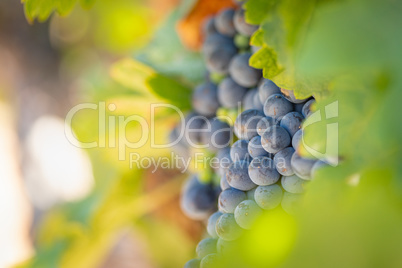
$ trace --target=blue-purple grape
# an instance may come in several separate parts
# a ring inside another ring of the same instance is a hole
[[[243,160],[247,160],[247,162],[250,158],[250,156],[248,152],[248,141],[244,140],[237,140],[232,146],[230,150],[230,156],[232,161],[234,162]]]
[[[245,17],[244,10],[240,8],[241,9],[236,10],[234,17],[234,26],[238,32],[244,35],[251,37],[253,34],[258,28],[258,26],[249,24],[246,22],[245,21]]]
[[[257,185],[263,186],[275,184],[280,178],[280,175],[276,169],[274,163],[272,159],[268,157],[258,157],[253,159],[248,168],[248,172],[251,180]]]
[[[230,126],[225,122],[222,121],[217,118],[213,118],[211,121],[211,131],[209,134],[209,149],[214,152],[216,152],[220,149],[227,147],[232,139],[232,130]]]
[[[281,92],[279,87],[272,81],[268,79],[263,79],[258,88],[258,92],[260,101],[263,105],[267,99],[271,96],[275,94],[280,94]]]
[[[227,36],[232,37],[236,34],[236,30],[234,26],[234,22],[233,21],[235,13],[234,9],[230,8],[225,8],[227,9],[222,9],[215,17],[215,27],[220,34]]]
[[[291,137],[299,130],[301,129],[302,122],[304,118],[300,113],[296,112],[291,112],[282,117],[280,124],[280,126],[287,130]]]
[[[252,109],[251,110],[247,110],[238,115],[238,116],[235,121],[234,126],[234,131],[237,137],[241,139],[244,139],[249,140],[255,136],[258,135],[257,130],[257,125],[260,120],[264,117],[264,114],[260,111]]]
[[[254,158],[262,156],[271,156],[262,146],[261,141],[261,137],[259,136],[255,136],[249,141],[248,146],[248,152],[251,157]]]
[[[262,136],[265,131],[270,127],[274,125],[278,125],[278,124],[277,120],[273,119],[274,118],[267,116],[269,117],[264,117],[260,119],[260,120],[257,124],[257,131],[258,135]]]
[[[223,191],[220,195],[218,200],[218,204],[219,210],[223,213],[234,213],[234,211],[238,204],[243,201],[247,199],[247,194],[242,191],[233,188],[229,188],[229,189]]]
[[[235,55],[230,63],[229,72],[234,81],[240,85],[247,88],[255,87],[258,83],[262,75],[261,70],[255,69],[249,65],[249,60],[252,54],[248,53],[244,53]]]
[[[311,178],[311,171],[313,167],[313,166],[317,160],[308,158],[301,157],[298,153],[294,153],[291,159],[291,165],[293,170],[295,174],[301,178],[306,180],[310,180]]]
[[[239,103],[241,103],[244,97],[247,92],[247,89],[237,84],[232,78],[228,77],[227,77],[219,84],[218,89],[218,99],[222,106],[228,108],[234,108],[238,107]]]
[[[244,96],[242,102],[244,111],[245,110],[254,109],[254,97],[257,93],[258,95],[257,89],[251,89],[247,91],[247,92]]]
[[[203,29],[202,29],[205,36],[206,36],[217,33],[217,30],[215,26],[215,19],[214,17],[210,17],[206,19],[203,24]]]
[[[239,190],[243,191],[247,191],[252,189],[257,186],[252,181],[249,176],[248,171],[248,164],[250,164],[246,161],[240,161],[232,163],[228,170],[227,175],[227,180],[230,186]]]
[[[211,82],[207,82],[195,88],[192,98],[192,104],[195,111],[201,115],[206,116],[213,116],[216,112],[220,105],[217,94],[217,86]]]
[[[289,101],[293,103],[302,103],[306,101],[307,99],[308,98],[300,99],[296,98],[294,94],[294,91],[292,90],[288,90],[281,88],[281,92],[284,97]]]
[[[283,128],[277,125],[275,125],[270,127],[265,131],[261,137],[261,142],[264,149],[268,152],[274,154],[287,147],[290,145],[291,139],[289,133]]]
[[[273,158],[276,169],[281,175],[286,176],[290,176],[294,174],[293,170],[291,166],[291,158],[295,151],[293,147],[288,147],[284,149],[275,154],[274,158]]]
[[[265,101],[264,106],[264,114],[271,117],[275,119],[279,119],[281,118],[288,113],[293,111],[293,104],[284,98],[283,95],[279,94],[273,94]]]
[[[292,147],[297,151],[299,146],[302,141],[303,133],[301,129],[297,131],[292,138]]]
[[[312,100],[307,101],[304,105],[302,109],[302,112],[303,116],[307,118],[311,113],[311,104],[312,106],[315,102],[315,100],[314,99],[310,99]]]

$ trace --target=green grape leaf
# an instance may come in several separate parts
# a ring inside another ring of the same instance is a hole
[[[60,0],[56,1],[52,0],[23,0],[24,6],[25,15],[28,21],[32,22],[36,19],[41,22],[46,21],[50,17],[53,12],[56,12],[61,15],[66,15],[71,12],[75,5],[78,0]],[[85,8],[91,7],[96,0],[80,0],[81,5]]]
[[[111,76],[118,82],[126,86],[140,91],[140,93],[146,96],[152,95],[158,100],[162,100],[174,105],[180,109],[185,110],[191,108],[190,98],[191,99],[192,90],[179,82],[158,73],[148,66],[138,61],[131,59],[123,59],[113,65],[111,69]]]
[[[254,53],[250,59],[250,65],[258,69],[263,69],[263,76],[267,78],[272,77],[270,78],[274,77],[279,74],[283,71],[282,67],[278,65],[277,60],[276,54],[274,50],[266,46],[265,46],[261,48],[255,53]]]
[[[246,20],[248,23],[258,25],[262,23],[264,19],[268,16],[270,11],[272,10],[274,5],[279,1],[276,0],[248,0],[244,5],[245,10],[246,8]]]
[[[252,36],[250,39],[250,43],[251,45],[260,47],[264,45],[264,33],[262,29],[258,29]]]

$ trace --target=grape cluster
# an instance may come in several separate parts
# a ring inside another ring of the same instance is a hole
[[[172,139],[176,138],[181,130],[184,134],[175,151],[187,156],[192,146],[204,146],[207,153],[215,156],[218,165],[192,176],[183,187],[181,202],[182,209],[191,218],[206,221],[208,236],[197,245],[197,259],[190,260],[184,267],[210,267],[233,241],[237,240],[245,230],[252,228],[254,221],[266,210],[271,210],[280,206],[290,214],[315,170],[323,166],[324,162],[302,157],[297,150],[302,140],[302,124],[304,119],[311,115],[311,105],[315,102],[314,98],[304,99],[297,99],[291,90],[280,89],[273,81],[263,78],[261,70],[254,69],[249,64],[250,57],[259,48],[249,47],[249,38],[259,27],[245,23],[244,10],[240,7],[223,9],[214,17],[208,19],[203,28],[205,39],[202,50],[208,72],[206,82],[195,88],[192,99],[193,110],[171,134]],[[234,114],[234,122],[224,119],[220,115],[232,116]]]

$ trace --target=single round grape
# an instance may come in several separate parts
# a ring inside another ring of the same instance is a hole
[[[275,154],[274,158],[273,158],[276,169],[281,175],[286,176],[290,176],[294,174],[294,172],[291,166],[291,160],[292,156],[295,151],[293,147],[288,147],[284,149]]]
[[[246,161],[240,161],[232,163],[228,170],[227,175],[227,180],[230,186],[239,190],[243,191],[247,191],[252,189],[257,186],[251,181],[251,180],[248,173],[248,162]]]
[[[249,140],[255,136],[258,135],[257,130],[257,125],[260,120],[264,117],[264,114],[260,111],[252,109],[245,111],[238,115],[238,116],[235,121],[234,126],[234,131],[237,137],[241,139],[244,139]]]
[[[276,208],[281,202],[283,192],[282,191],[281,187],[276,184],[272,184],[274,185],[262,186],[258,186],[255,192],[255,202],[263,209],[268,210]]]
[[[325,162],[321,160],[317,161],[316,161],[311,170],[311,176],[313,179],[316,175],[317,171],[318,171],[323,168],[329,165]]]
[[[267,116],[269,117],[264,117],[260,119],[260,120],[257,124],[257,131],[258,135],[262,136],[263,134],[267,129],[268,128],[274,125],[278,125],[277,121],[271,117]]]
[[[200,131],[207,120],[204,116],[197,115],[196,113],[190,113],[185,119],[185,129],[184,131],[185,139],[190,146],[201,143],[201,135]]]
[[[291,112],[282,117],[280,124],[280,126],[287,130],[291,137],[293,137],[296,132],[301,129],[301,125],[304,118],[300,113],[296,112]]]
[[[235,12],[234,9],[230,8],[225,8],[227,9],[222,9],[215,17],[215,27],[220,34],[227,36],[232,37],[236,34],[236,30],[234,26],[234,22],[233,21]]]
[[[214,238],[216,238],[218,237],[216,233],[216,225],[217,221],[222,214],[222,213],[218,211],[214,213],[208,218],[207,227],[207,231],[210,236]]]
[[[218,194],[212,185],[200,183],[197,177],[193,175],[184,185],[182,191],[181,202],[181,206],[184,213],[189,217],[195,220],[202,220],[207,218],[212,212],[216,210],[216,203]]]
[[[219,266],[219,255],[215,253],[213,253],[206,256],[202,259],[200,264],[200,268],[218,268]]]
[[[262,75],[261,70],[255,69],[249,65],[249,60],[252,54],[248,53],[244,53],[235,55],[230,63],[229,72],[234,81],[240,85],[247,88],[255,87],[258,83]]]
[[[245,110],[254,109],[254,97],[257,93],[257,89],[251,89],[247,91],[247,92],[244,96],[242,102],[244,111]]]
[[[198,243],[198,244],[196,248],[196,253],[198,257],[199,258],[201,259],[208,255],[213,253],[217,253],[217,239],[213,238],[207,238],[202,240]]]
[[[275,94],[280,94],[281,92],[279,87],[272,81],[264,78],[262,82],[259,86],[258,89],[259,98],[261,103],[264,104],[267,99],[271,96]]]
[[[308,98],[303,99],[299,99],[295,97],[294,92],[293,90],[288,90],[281,88],[281,92],[284,97],[289,101],[292,103],[301,103],[306,101],[307,99]]]
[[[300,203],[302,196],[302,194],[295,194],[287,192],[284,192],[282,200],[281,205],[284,211],[288,213],[289,214],[295,214],[296,209],[297,207]]]
[[[242,234],[242,230],[238,225],[236,222],[233,214],[224,214],[219,217],[219,218],[216,225],[216,232],[221,239],[228,241],[232,241],[238,239]]]
[[[254,195],[257,188],[258,187],[254,188],[246,192],[247,198],[248,200],[252,200],[255,201]]]
[[[233,188],[229,188],[229,189],[223,191],[220,195],[218,200],[218,204],[219,210],[223,213],[234,213],[234,211],[238,204],[243,201],[247,199],[246,193],[242,191]]]
[[[205,21],[204,19],[203,28],[203,34],[207,36],[213,34],[217,33],[217,30],[215,26],[215,17],[208,17]]]
[[[230,147],[226,147],[218,151],[218,152],[216,155],[217,160],[218,164],[217,170],[218,174],[222,177],[226,177],[226,172],[232,162],[230,155]]]
[[[238,32],[244,35],[251,37],[253,34],[258,28],[258,26],[249,24],[245,22],[245,17],[244,10],[240,8],[241,9],[236,10],[234,17],[234,26]]]
[[[236,222],[239,226],[245,229],[251,229],[251,228],[255,222],[262,213],[262,211],[260,207],[254,201],[250,200],[246,200],[242,202],[236,207],[234,214]]]
[[[281,180],[281,184],[285,191],[296,194],[299,194],[304,192],[305,182],[306,181],[300,178],[296,175],[291,175],[293,176],[283,176]]]
[[[198,259],[191,259],[193,260],[189,260],[184,266],[184,268],[199,268],[200,266],[200,260]]]
[[[222,106],[228,108],[236,108],[241,102],[245,95],[247,91],[247,89],[237,84],[232,78],[228,77],[227,77],[219,84],[218,89],[218,99]]]
[[[299,130],[293,135],[292,140],[292,147],[297,151],[300,144],[301,141],[302,143],[302,139],[303,133],[301,129]]]
[[[249,141],[248,146],[248,152],[250,156],[254,158],[262,156],[271,156],[262,146],[261,141],[261,137],[259,136],[255,136]]]
[[[293,104],[287,100],[280,94],[273,94],[265,101],[264,106],[264,114],[271,117],[275,119],[279,119],[288,113],[293,111]]]
[[[230,46],[221,46],[223,47],[218,47],[213,50],[210,54],[205,54],[204,57],[208,71],[219,74],[224,75],[228,74],[229,72],[229,67],[231,63],[232,58],[236,55],[237,51],[238,50],[234,47]]]
[[[261,142],[264,149],[268,152],[274,154],[287,147],[290,145],[291,139],[289,133],[283,128],[277,125],[275,125],[270,127],[265,131],[261,137]]]
[[[253,104],[254,102],[254,109],[263,112],[263,107],[264,107],[259,98],[259,95],[257,94],[255,94]]]
[[[310,180],[311,178],[311,171],[313,167],[313,166],[317,160],[301,157],[298,153],[294,153],[291,159],[291,165],[293,170],[295,174],[301,178],[306,180]]]
[[[275,184],[280,178],[280,175],[276,169],[274,163],[272,159],[268,157],[258,157],[253,159],[248,168],[248,172],[251,180],[257,185],[262,185],[262,186]]]
[[[195,88],[192,98],[192,104],[194,108],[195,111],[200,114],[206,116],[212,116],[215,114],[217,110],[220,106],[217,95],[217,89],[216,85],[210,82],[207,82]]]
[[[213,118],[211,121],[211,131],[209,134],[209,149],[214,152],[216,152],[220,149],[227,147],[232,139],[232,133],[231,128],[227,123],[222,121],[217,118]]]
[[[307,118],[311,113],[311,104],[312,106],[315,102],[315,100],[314,99],[310,99],[312,100],[307,101],[304,105],[302,109],[302,112],[303,116]]]
[[[225,36],[222,35],[218,33],[214,33],[216,34],[209,34],[203,44],[202,50],[204,57],[208,57],[209,56],[215,51],[219,48],[227,49],[231,51],[236,49],[235,45],[232,38]]]
[[[230,150],[230,156],[232,161],[234,162],[243,160],[247,160],[247,162],[250,158],[248,151],[248,141],[244,140],[237,140],[232,146]]]

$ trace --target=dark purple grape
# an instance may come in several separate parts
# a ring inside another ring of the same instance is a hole
[[[267,116],[269,117],[264,117],[260,119],[260,120],[257,124],[256,130],[257,130],[258,135],[262,136],[263,134],[267,129],[268,128],[274,125],[278,125],[277,121],[271,117]]]
[[[219,84],[218,89],[218,99],[222,106],[228,108],[236,108],[243,99],[246,93],[247,93],[247,89],[237,84],[232,78],[228,77],[227,77]]]
[[[274,154],[287,147],[290,145],[291,139],[287,131],[283,128],[277,125],[275,125],[270,127],[265,131],[261,137],[261,142],[264,149],[268,152]]]
[[[258,83],[262,75],[261,70],[256,69],[252,68],[249,64],[249,60],[252,54],[248,53],[243,53],[235,56],[232,60],[229,67],[229,72],[234,81],[240,85],[248,88],[255,87]]]
[[[247,199],[247,194],[242,191],[233,188],[229,188],[229,189],[223,191],[220,195],[218,201],[218,207],[220,212],[225,213],[234,213],[234,211],[238,204],[243,201]]]
[[[184,130],[185,139],[190,146],[201,143],[201,134],[200,130],[202,129],[204,124],[208,121],[204,116],[197,115],[196,113],[191,113],[184,119],[185,125],[185,132]]]
[[[204,21],[203,25],[203,29],[202,29],[205,36],[211,35],[217,33],[217,30],[215,26],[215,18],[213,17],[209,17]]]
[[[302,139],[303,133],[301,129],[299,130],[293,135],[292,140],[292,147],[297,151],[300,144],[301,141],[302,143]]]
[[[230,150],[230,156],[232,161],[234,162],[243,160],[247,160],[247,162],[250,158],[250,156],[248,153],[248,141],[244,140],[237,140],[232,146]]]
[[[237,31],[242,34],[247,36],[251,37],[253,34],[258,28],[258,26],[249,24],[245,22],[245,14],[244,10],[240,8],[241,9],[236,10],[236,12],[234,16],[234,25]]]
[[[251,181],[251,180],[248,173],[248,164],[250,164],[246,161],[240,161],[232,163],[228,170],[227,175],[227,180],[230,186],[239,190],[243,191],[247,191],[252,189],[257,186]]]
[[[260,119],[264,117],[264,115],[261,111],[255,110],[247,110],[238,115],[238,116],[235,121],[234,126],[234,131],[237,137],[241,138],[239,139],[244,139],[249,140],[255,136],[258,135],[257,130],[257,125],[260,120]]]
[[[219,175],[222,177],[226,177],[226,172],[232,162],[230,154],[231,149],[229,147],[219,150],[216,156],[218,164],[217,170]]]
[[[225,75],[229,73],[229,67],[231,63],[232,58],[236,55],[237,51],[237,49],[230,46],[221,46],[223,47],[218,47],[212,51],[209,55],[206,54],[204,58],[206,62],[206,66],[209,72],[220,74]]]
[[[255,158],[261,156],[268,156],[269,158],[270,154],[262,147],[261,141],[261,137],[259,136],[255,136],[249,141],[248,146],[248,152],[251,157]]]
[[[313,167],[313,166],[317,160],[301,157],[298,153],[294,153],[291,159],[291,165],[293,170],[295,174],[301,178],[306,180],[310,180],[311,178],[311,171]]]
[[[246,229],[251,229],[255,222],[260,216],[262,212],[261,208],[257,205],[255,201],[251,200],[245,200],[240,203],[236,208],[234,212],[234,214],[236,222],[241,228]]]
[[[257,90],[258,89],[249,89],[245,95],[244,95],[242,103],[243,105],[243,109],[245,110],[254,109],[254,96],[258,93]]]
[[[234,9],[230,8],[225,8],[227,9],[223,9],[216,15],[215,20],[215,27],[219,33],[226,36],[233,37],[236,33],[236,29],[235,29],[233,20],[235,12]]]
[[[258,94],[255,94],[254,99],[254,109],[258,110],[262,112],[263,112],[263,103],[261,103],[260,99]]]
[[[282,117],[280,124],[280,126],[287,130],[291,137],[293,137],[296,132],[301,129],[301,125],[304,118],[300,113],[296,112],[291,112]]]
[[[279,87],[272,81],[268,79],[263,79],[258,88],[258,92],[260,101],[263,105],[267,99],[271,96],[275,94],[280,94],[281,92]]]
[[[214,152],[216,152],[220,149],[227,147],[232,139],[232,130],[230,126],[225,122],[221,121],[217,118],[213,118],[211,121],[211,131],[209,137],[209,149]]]
[[[223,192],[225,190],[231,188],[227,181],[226,177],[226,173],[225,175],[221,177],[220,183],[220,187]]]
[[[286,176],[290,176],[294,174],[293,170],[291,166],[291,160],[292,156],[295,151],[293,147],[288,147],[284,149],[275,154],[274,158],[273,158],[276,169],[281,175]]]
[[[248,168],[248,173],[251,180],[257,185],[263,186],[275,184],[280,178],[280,175],[276,169],[274,163],[272,159],[268,157],[258,157],[253,159]]]
[[[293,111],[293,104],[287,100],[280,94],[273,94],[268,98],[264,104],[264,114],[271,117],[275,119],[279,119],[288,113]]]
[[[204,57],[210,56],[211,54],[219,48],[225,48],[229,50],[237,49],[236,48],[232,38],[224,36],[218,33],[214,34],[208,35],[206,39],[203,44],[202,50]]]
[[[217,93],[217,89],[216,85],[210,82],[207,82],[195,88],[192,98],[192,104],[195,111],[201,115],[207,116],[211,116],[215,115],[216,111],[220,106],[218,99]]]

